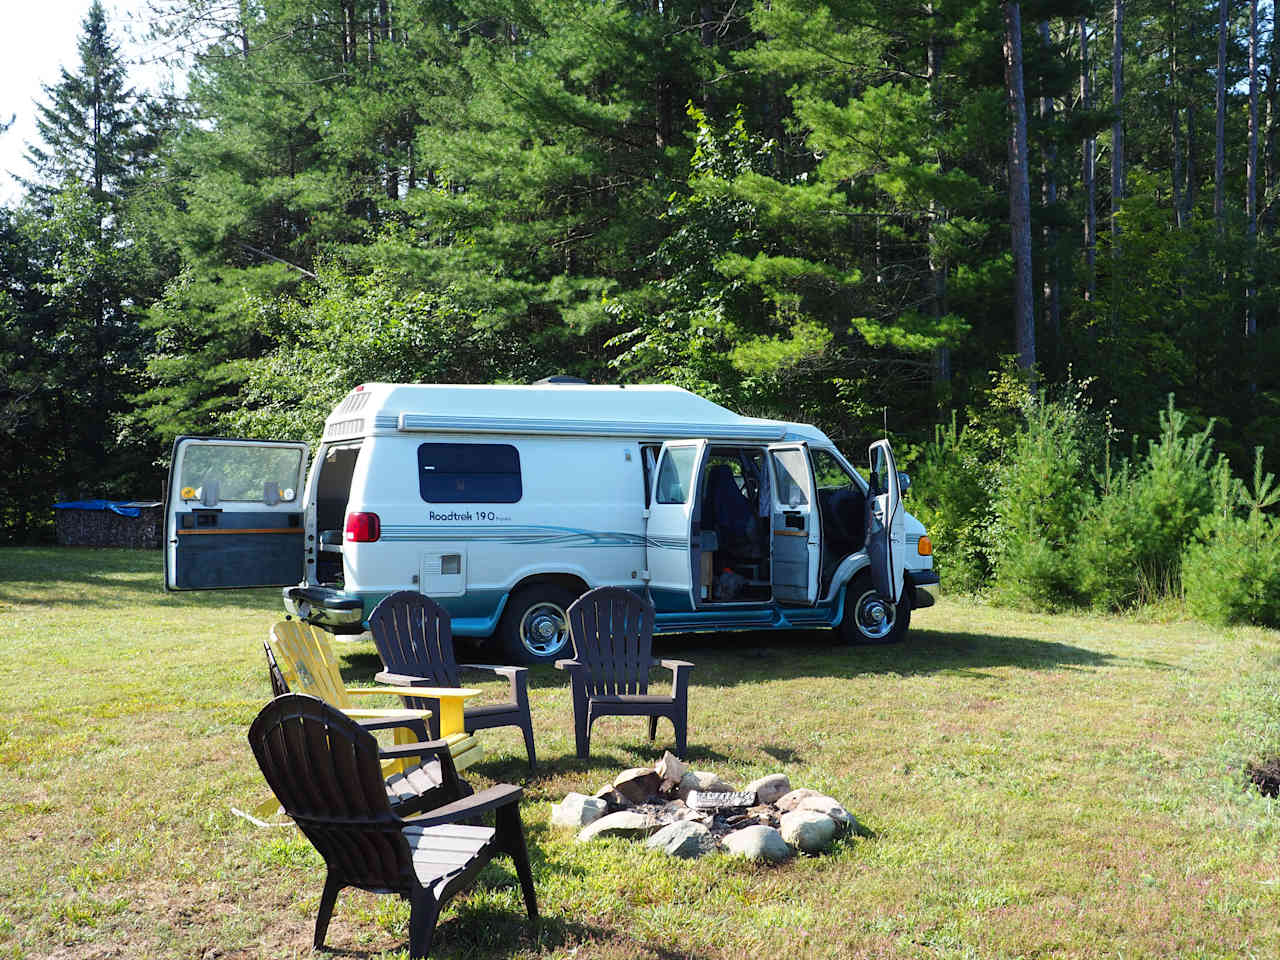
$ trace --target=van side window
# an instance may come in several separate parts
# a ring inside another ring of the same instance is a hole
[[[439,503],[513,503],[521,500],[522,488],[519,456],[515,446],[499,444],[424,443],[418,447],[418,472],[421,497],[424,501]]]
[[[694,461],[697,451],[695,447],[668,447],[662,460],[659,470],[656,494],[656,501],[661,504],[681,504],[688,501],[691,484]]]

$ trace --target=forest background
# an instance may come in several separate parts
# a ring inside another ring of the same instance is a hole
[[[560,372],[599,382],[674,382],[745,413],[818,423],[852,456],[887,430],[916,479],[911,509],[931,526],[946,583],[1041,606],[1087,603],[1118,609],[1186,594],[1193,610],[1216,619],[1280,620],[1280,534],[1271,469],[1280,448],[1280,317],[1275,250],[1280,177],[1280,59],[1272,5],[1254,0],[1047,0],[1037,3],[774,0],[603,2],[591,0],[151,0],[148,42],[185,71],[183,95],[138,94],[102,7],[94,0],[83,21],[78,58],[45,91],[20,198],[0,214],[0,541],[49,540],[54,500],[86,496],[159,498],[169,442],[182,433],[314,438],[331,405],[360,381],[525,382]],[[1219,597],[1224,577],[1240,586],[1235,599]]]

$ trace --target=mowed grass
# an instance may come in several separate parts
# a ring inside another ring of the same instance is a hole
[[[697,664],[690,701],[691,759],[736,784],[775,770],[840,798],[873,834],[842,841],[832,854],[769,868],[717,856],[674,862],[623,840],[581,846],[547,826],[548,804],[570,790],[593,792],[620,768],[652,763],[671,739],[665,723],[651,747],[640,719],[597,723],[590,762],[574,760],[566,679],[550,668],[532,671],[532,698],[541,769],[530,778],[515,729],[484,732],[489,759],[468,774],[477,788],[494,781],[520,782],[543,922],[527,925],[511,867],[500,860],[442,916],[434,955],[445,957],[1182,957],[1280,957],[1280,816],[1267,800],[1241,788],[1240,764],[1274,746],[1280,714],[1280,633],[1258,630],[1221,631],[1193,623],[1030,615],[948,601],[918,615],[910,642],[895,648],[837,647],[826,634],[696,636],[658,641]],[[295,830],[256,829],[229,812],[266,796],[243,734],[269,692],[260,642],[280,613],[277,591],[165,595],[157,555],[122,551],[0,549],[0,957],[306,957],[323,877],[321,861]],[[341,896],[327,942],[339,957],[404,956],[408,907],[395,899],[348,891]],[[367,680],[379,666],[370,642],[340,645],[349,682]]]

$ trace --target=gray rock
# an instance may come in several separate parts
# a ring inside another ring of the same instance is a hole
[[[662,758],[655,765],[655,771],[663,781],[672,781],[678,784],[681,779],[689,769],[688,765],[668,751],[665,751]]]
[[[695,821],[686,820],[669,824],[650,836],[646,842],[646,846],[657,849],[668,855],[683,858],[696,858],[715,846],[707,827]]]
[[[632,768],[624,771],[613,779],[613,789],[633,804],[644,803],[657,795],[662,780],[653,770],[646,768]]]
[[[806,853],[818,853],[830,845],[836,835],[837,827],[836,821],[829,816],[810,810],[801,809],[785,813],[781,818],[780,834],[788,844]]]
[[[789,779],[785,774],[778,773],[766,776],[753,781],[746,786],[745,791],[755,793],[759,804],[773,804],[780,798],[792,791]]]
[[[668,802],[664,805],[659,814],[659,818],[666,823],[698,819],[698,812],[690,808],[682,801],[676,799]]]
[[[688,795],[691,791],[710,792],[733,792],[734,788],[721,779],[714,773],[703,771],[689,771],[681,778],[678,791],[680,799],[687,801]]]
[[[801,802],[808,797],[824,796],[817,791],[805,788],[798,788],[785,794],[774,801],[775,805],[785,813],[798,808]]]
[[[577,793],[569,793],[560,803],[552,805],[550,821],[552,826],[575,829],[581,829],[608,813],[608,805],[605,800],[595,797],[590,797]]]
[[[607,803],[611,811],[622,809],[631,806],[630,802],[613,788],[611,784],[606,784],[601,789],[596,792],[594,796],[603,800]]]
[[[729,834],[721,841],[723,847],[732,855],[739,856],[758,861],[779,862],[791,856],[793,851],[778,831],[771,827],[760,825],[754,825]]]
[[[601,837],[625,837],[629,838],[647,836],[659,828],[658,821],[652,816],[631,811],[620,811],[599,818],[580,831],[577,836],[578,842],[586,842]]]
[[[827,816],[834,820],[842,831],[850,831],[859,835],[866,835],[868,831],[839,802],[828,796],[819,794],[801,799],[795,810],[816,812]]]

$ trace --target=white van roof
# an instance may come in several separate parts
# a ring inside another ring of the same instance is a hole
[[[326,422],[323,440],[329,442],[385,433],[530,434],[569,436],[603,436],[658,440],[684,438],[770,442],[788,439],[827,441],[826,435],[811,426],[739,415],[689,391],[671,385],[622,385],[600,386],[580,384],[513,385],[375,384],[357,386],[333,411]]]

